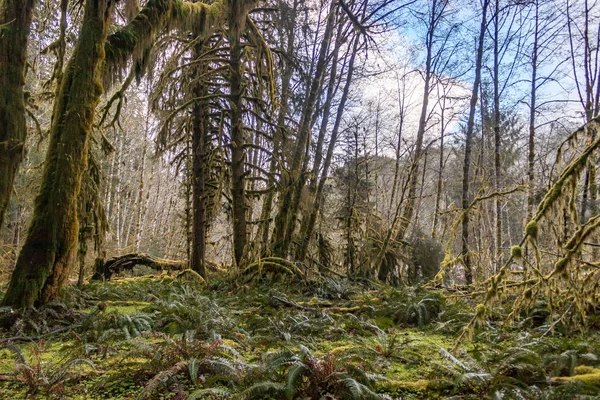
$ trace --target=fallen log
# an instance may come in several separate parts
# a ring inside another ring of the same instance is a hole
[[[130,253],[120,256],[114,257],[108,260],[103,264],[97,264],[92,280],[99,280],[104,279],[109,280],[114,273],[118,273],[125,270],[131,270],[137,265],[142,265],[156,270],[165,271],[179,271],[187,268],[187,262],[183,260],[175,260],[163,259],[146,254],[138,253]]]

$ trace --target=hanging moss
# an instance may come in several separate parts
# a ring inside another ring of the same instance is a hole
[[[523,250],[521,246],[516,245],[511,247],[511,255],[516,261],[520,261],[522,258]]]
[[[538,231],[539,229],[538,224],[535,220],[531,220],[526,226],[525,233],[530,237],[535,240],[537,240],[538,236]]]
[[[128,66],[129,60],[133,59],[134,69],[138,78],[145,73],[149,52],[158,35],[163,34],[172,29],[177,29],[195,33],[198,36],[207,36],[217,28],[222,26],[226,13],[228,2],[224,0],[217,1],[211,4],[184,2],[180,0],[149,0],[136,17],[128,24],[109,36],[105,44],[106,58],[106,65],[104,77],[105,85],[109,85],[121,77]]]
[[[487,314],[488,310],[486,306],[483,304],[478,304],[476,307],[475,312],[475,316],[479,318],[484,318]]]

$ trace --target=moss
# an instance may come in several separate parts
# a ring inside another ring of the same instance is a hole
[[[525,233],[530,237],[536,241],[538,237],[538,233],[539,229],[537,221],[533,220],[526,225]]]
[[[391,380],[380,383],[377,387],[379,390],[390,391],[409,391],[426,392],[431,382],[430,380],[421,379],[414,381],[405,381]]]
[[[568,264],[568,258],[565,257],[556,262],[555,267],[555,272],[552,274],[560,274],[564,272],[565,271]]]
[[[193,3],[176,0],[149,0],[136,17],[128,24],[109,36],[105,44],[106,56],[105,84],[110,84],[122,75],[122,71],[127,68],[129,59],[133,58],[134,68],[138,80],[144,73],[147,65],[149,52],[159,32],[175,28],[189,32],[193,32],[198,36],[206,36],[222,25],[226,11],[226,1],[222,0],[209,5],[201,2]]]
[[[595,386],[600,387],[600,369],[588,367],[576,367],[574,376],[566,377],[555,377],[554,380],[561,382],[571,382],[576,381]],[[582,374],[578,372],[585,372]]]
[[[148,302],[126,301],[105,301],[105,312],[115,312],[121,314],[133,314],[138,313],[142,310],[151,304]]]
[[[488,311],[486,306],[483,304],[478,304],[476,307],[475,312],[475,316],[478,318],[483,318],[486,316]]]
[[[511,255],[514,259],[518,261],[522,259],[523,251],[522,247],[517,245],[511,247]]]
[[[580,365],[575,367],[574,372],[575,375],[583,375],[592,374],[600,372],[600,369],[595,368],[590,366],[582,365]]]

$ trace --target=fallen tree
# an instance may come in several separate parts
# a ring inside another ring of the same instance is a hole
[[[114,273],[118,273],[127,270],[131,270],[137,265],[142,265],[156,270],[165,271],[179,271],[187,268],[187,261],[181,260],[175,260],[163,259],[146,254],[138,253],[131,253],[111,258],[104,263],[97,264],[96,270],[91,280],[97,280],[104,279],[109,280]]]

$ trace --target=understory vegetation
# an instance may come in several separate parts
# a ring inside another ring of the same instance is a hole
[[[0,399],[253,399],[276,400],[416,399],[600,399],[600,0],[0,0]]]
[[[296,278],[275,282],[263,277],[242,285],[236,277],[220,273],[207,284],[193,277],[171,275],[126,277],[109,282],[94,282],[80,288],[68,286],[59,301],[25,313],[3,311],[2,321],[10,320],[10,330],[4,330],[0,344],[0,398],[131,399],[420,399],[441,398],[470,399],[553,399],[594,398],[600,394],[600,342],[594,329],[574,333],[559,320],[551,320],[547,305],[541,303],[528,315],[521,315],[508,324],[502,316],[513,308],[509,303],[492,311],[489,319],[476,327],[472,341],[456,348],[455,340],[477,313],[475,305],[459,291],[441,291],[425,287],[390,287],[373,281],[323,278]]]

